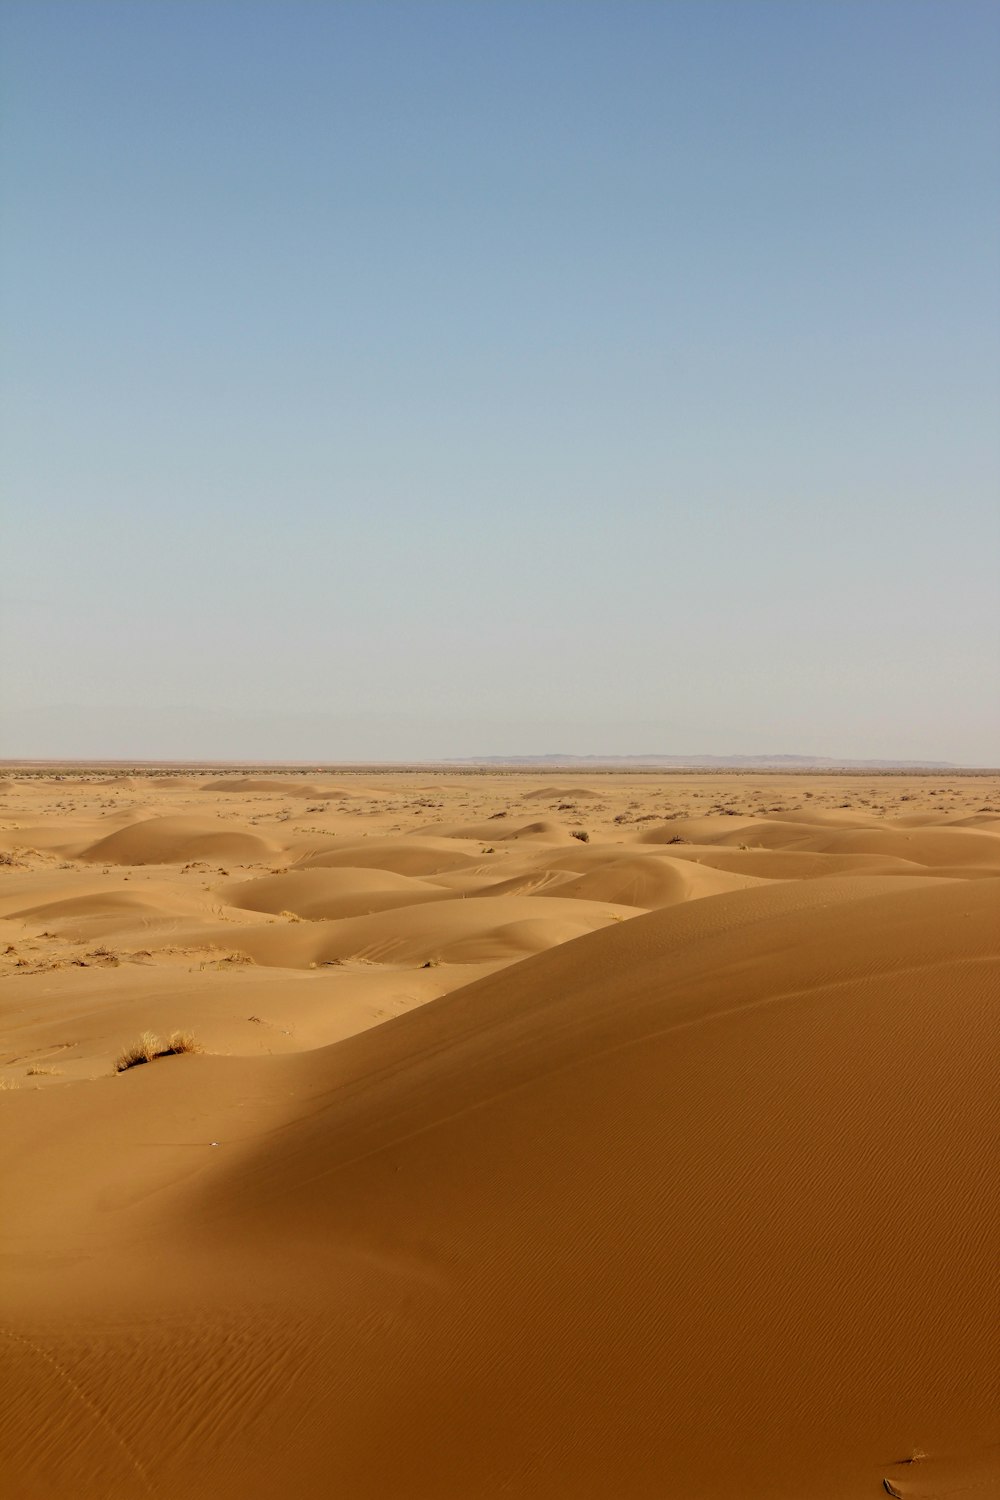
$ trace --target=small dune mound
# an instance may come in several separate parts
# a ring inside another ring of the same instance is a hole
[[[334,800],[345,800],[351,798],[354,794],[341,788],[326,788],[303,782],[296,777],[276,778],[259,778],[233,777],[202,784],[201,791],[215,793],[239,793],[245,795],[281,795],[289,797],[308,798],[315,801]]]
[[[551,819],[539,819],[513,825],[500,820],[491,819],[485,822],[469,825],[443,826],[437,825],[428,831],[438,838],[484,842],[492,844],[515,842],[522,839],[550,843],[567,843],[570,834],[563,824]]]
[[[762,819],[745,816],[706,815],[701,817],[673,819],[662,824],[655,824],[648,827],[639,834],[637,841],[642,844],[665,844],[685,842],[695,844],[711,844],[739,832],[739,837],[745,837],[745,830],[756,829],[765,826]],[[800,829],[797,834],[789,837],[804,837]]]
[[[318,942],[309,951],[313,962],[360,959],[372,962],[412,966],[431,961],[446,963],[507,963],[608,924],[618,915],[602,904],[573,901],[558,903],[554,898],[542,907],[533,897],[479,897],[453,898],[323,925]]]
[[[170,933],[174,945],[227,951],[236,942],[254,964],[270,968],[305,969],[355,962],[410,969],[430,963],[465,964],[474,963],[507,964],[620,919],[642,914],[622,904],[614,906],[577,899],[542,903],[532,896],[456,896],[442,890],[436,899],[421,899],[378,909],[376,896],[372,910],[358,916],[239,925],[209,925],[175,926]]]
[[[577,879],[575,871],[552,868],[538,868],[493,882],[487,878],[477,879],[474,894],[494,896],[521,895],[561,894],[561,888]]]
[[[409,876],[427,876],[460,869],[481,863],[481,848],[475,853],[458,849],[446,838],[407,837],[383,839],[326,850],[300,859],[294,868],[334,868],[341,867],[379,869]]]
[[[354,799],[357,794],[340,788],[312,787],[301,787],[297,786],[288,790],[289,796],[309,799],[318,803],[326,801],[346,801]]]
[[[592,788],[582,787],[542,787],[524,794],[523,800],[537,800],[555,803],[561,801],[594,801],[599,800],[602,794]]]
[[[138,894],[118,891],[90,893],[26,907],[8,914],[15,919],[52,922],[67,919],[71,921],[78,919],[126,916],[137,920],[145,916],[152,918],[161,915],[161,909]]]
[[[202,785],[201,791],[216,793],[232,793],[265,795],[270,794],[293,795],[300,794],[313,796],[316,790],[313,786],[291,777],[277,778],[225,777]]]
[[[563,824],[551,819],[540,819],[512,827],[504,827],[502,833],[493,836],[503,842],[513,842],[521,839],[561,843],[566,841],[572,834]]]
[[[245,910],[278,914],[290,912],[308,920],[338,919],[444,898],[450,894],[441,888],[418,878],[377,869],[346,868],[299,869],[226,887],[221,893],[229,905]]]
[[[801,847],[823,854],[878,854],[904,859],[917,864],[933,868],[982,866],[1000,873],[1000,835],[983,829],[944,827],[926,827],[906,830],[888,829],[841,830],[817,835]]]
[[[274,847],[255,834],[222,827],[216,822],[181,816],[164,816],[144,820],[121,828],[77,852],[76,857],[87,862],[122,865],[172,864],[198,860],[228,860],[250,863],[269,858]]]
[[[704,870],[708,868],[770,880],[805,880],[850,874],[867,875],[928,875],[925,866],[889,855],[855,854],[824,855],[799,849],[772,849],[754,845],[751,834],[749,844],[740,843],[733,847],[714,845],[679,846],[671,851],[672,857],[698,863]]]
[[[665,857],[648,858],[639,856],[595,864],[593,869],[538,894],[622,904],[648,910],[666,907],[685,901],[757,884],[757,879],[751,875],[732,874]]]
[[[822,809],[807,807],[795,810],[786,810],[761,814],[762,821],[790,825],[794,828],[804,826],[806,830],[818,828],[880,828],[885,826],[885,820],[867,814],[857,809]]]
[[[572,914],[554,919],[543,917],[528,917],[498,926],[489,931],[468,936],[450,943],[444,951],[448,963],[475,963],[495,960],[499,957],[520,958],[539,953],[586,935],[595,930],[593,923],[582,918],[576,919]]]

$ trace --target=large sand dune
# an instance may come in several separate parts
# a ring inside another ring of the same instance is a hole
[[[348,797],[291,801],[302,778],[175,778],[167,816],[154,778],[9,779],[0,810],[4,1041],[0,1455],[6,1492],[16,1497],[428,1497],[643,1497],[853,1500],[887,1493],[985,1500],[1000,1487],[1000,1091],[1000,789],[997,778],[599,776],[568,791],[525,777],[365,777]],[[205,1050],[113,1074],[117,1050],[143,1030],[192,1030]]]

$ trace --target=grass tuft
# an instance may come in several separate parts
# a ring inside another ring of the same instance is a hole
[[[152,1032],[146,1031],[134,1042],[121,1051],[115,1061],[114,1070],[120,1073],[132,1067],[150,1062],[159,1057],[198,1052],[202,1050],[191,1033],[176,1031],[165,1041]]]

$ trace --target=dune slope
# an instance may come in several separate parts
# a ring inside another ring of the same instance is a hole
[[[998,1371],[997,1057],[1000,880],[944,881],[931,873],[763,884],[669,907],[567,942],[332,1047],[271,1059],[175,1057],[98,1085],[39,1093],[13,1112],[6,1188],[22,1207],[8,1237],[2,1448],[23,1495],[350,1496],[808,1496],[844,1500],[886,1492],[988,1495],[996,1481]]]

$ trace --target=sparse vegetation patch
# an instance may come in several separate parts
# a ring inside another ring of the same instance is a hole
[[[200,1046],[189,1032],[174,1031],[166,1041],[150,1031],[145,1031],[137,1040],[123,1049],[115,1060],[114,1068],[116,1072],[122,1072],[135,1066],[151,1062],[159,1057],[202,1051]]]

